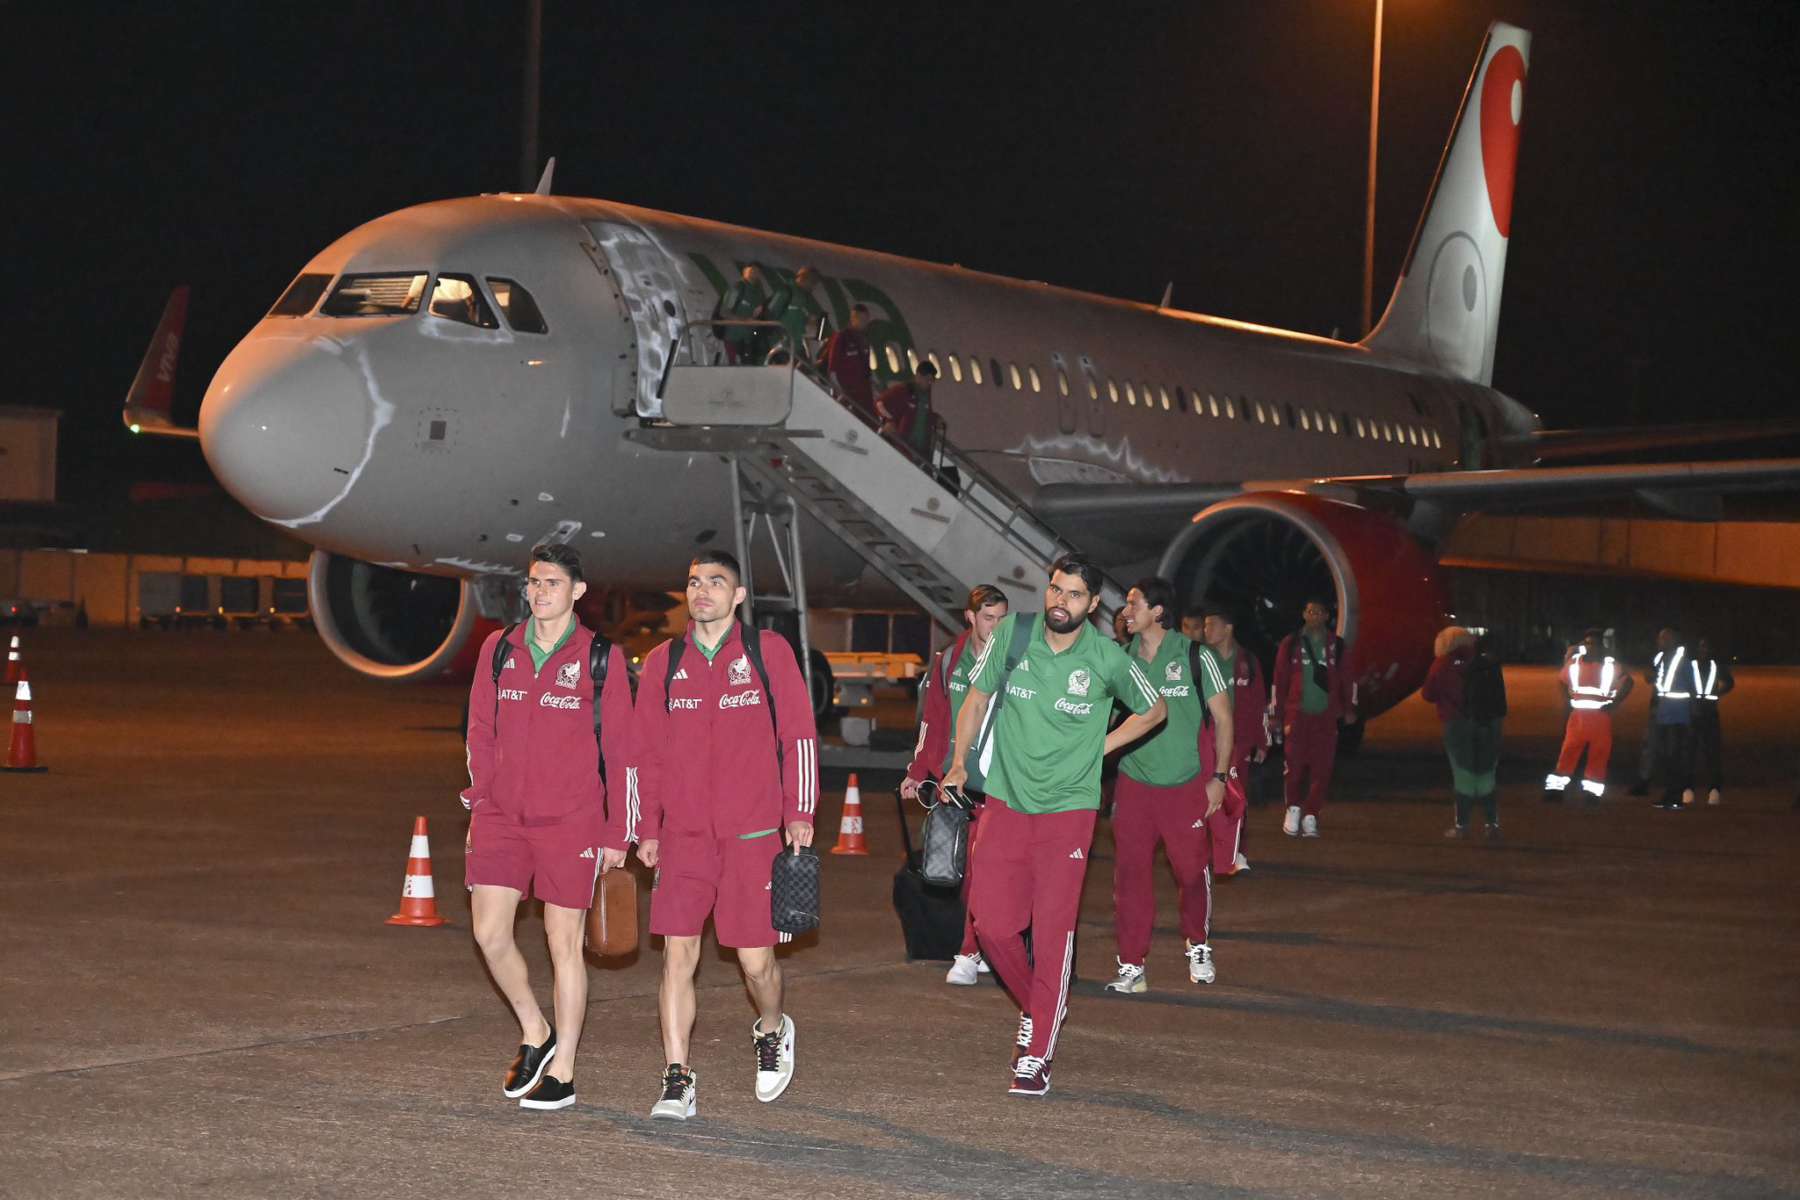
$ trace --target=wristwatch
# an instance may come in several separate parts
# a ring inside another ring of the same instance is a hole
[[[1224,771],[1219,771],[1214,773],[1213,778],[1222,783],[1227,783],[1231,777],[1229,773]]]

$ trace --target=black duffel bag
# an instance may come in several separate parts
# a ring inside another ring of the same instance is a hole
[[[777,932],[793,935],[807,932],[819,926],[821,913],[821,861],[815,850],[797,845],[782,848],[773,860],[771,878],[771,923]]]
[[[940,886],[927,881],[921,869],[921,852],[914,849],[907,820],[907,807],[904,798],[898,798],[899,819],[906,860],[895,876],[893,886],[893,903],[904,936],[906,956],[909,960],[951,960],[961,951],[965,910],[959,886]]]
[[[921,875],[928,884],[944,887],[961,887],[966,874],[969,848],[969,830],[974,806],[962,793],[937,786],[937,801],[929,805],[921,833]],[[920,790],[932,785],[928,781]]]

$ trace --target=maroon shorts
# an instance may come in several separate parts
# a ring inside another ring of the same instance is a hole
[[[507,887],[562,908],[585,909],[591,905],[596,877],[601,861],[606,814],[600,807],[576,813],[554,824],[525,825],[483,803],[472,812],[466,851],[466,885]]]
[[[665,833],[659,841],[659,861],[651,893],[650,934],[668,937],[695,937],[700,935],[710,914],[719,944],[732,949],[766,947],[790,940],[790,935],[778,934],[771,924],[771,881],[773,860],[784,844],[779,833],[747,839],[735,837],[716,838],[709,834]]]

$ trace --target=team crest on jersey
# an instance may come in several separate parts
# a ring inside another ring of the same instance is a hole
[[[1066,690],[1069,694],[1077,696],[1086,696],[1090,689],[1091,679],[1089,671],[1083,668],[1076,668],[1069,677]]]
[[[1179,682],[1181,678],[1181,664],[1177,661],[1172,661],[1166,665],[1165,672],[1165,679],[1169,682]]]
[[[733,686],[747,685],[751,678],[751,669],[746,656],[740,656],[730,663],[728,671],[728,685]]]
[[[580,664],[576,662],[570,662],[565,664],[559,669],[556,680],[557,686],[570,689],[578,688],[580,677]]]

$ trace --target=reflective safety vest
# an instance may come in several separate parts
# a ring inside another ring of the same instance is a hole
[[[1685,647],[1678,646],[1666,655],[1659,652],[1653,661],[1656,668],[1655,681],[1655,695],[1659,698],[1681,700],[1690,699],[1692,695],[1687,689],[1679,669],[1685,660]]]
[[[1700,700],[1716,702],[1718,698],[1714,691],[1718,676],[1718,664],[1716,659],[1708,662],[1706,671],[1703,677],[1700,665],[1697,661],[1690,663],[1695,684],[1694,696]]]
[[[1585,647],[1578,647],[1568,663],[1568,676],[1572,708],[1579,710],[1598,710],[1609,706],[1618,698],[1615,683],[1617,672],[1615,660],[1608,655],[1599,663],[1587,663]],[[1583,682],[1584,665],[1593,668],[1588,674],[1596,680],[1591,684]]]

